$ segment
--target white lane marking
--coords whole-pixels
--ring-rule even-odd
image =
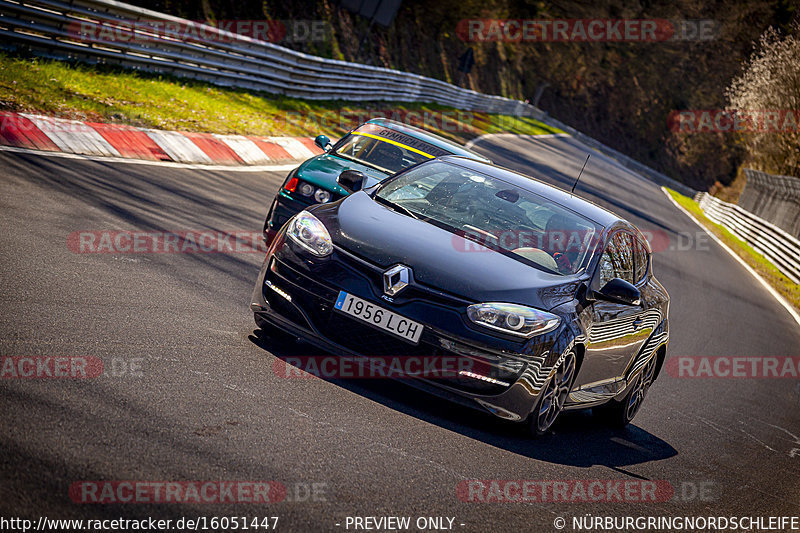
[[[776,450],[757,438],[743,429],[740,429],[740,431],[762,445],[769,450],[774,452],[778,452]]]
[[[783,432],[793,438],[789,441],[795,444],[800,444],[800,437],[799,437],[785,428],[766,422],[759,420],[758,421]]]
[[[695,415],[696,418],[713,429],[722,434],[724,434],[724,430],[722,429],[711,421],[702,417]]]
[[[19,115],[30,119],[61,151],[94,155],[121,156],[119,152],[94,129],[80,121],[53,118],[23,113]]]
[[[236,153],[245,163],[252,164],[262,164],[270,161],[266,154],[251,140],[244,136],[240,135],[226,135],[214,134],[214,136],[222,141]]]
[[[276,144],[282,147],[295,159],[307,159],[318,155],[314,153],[301,142],[298,140],[293,138],[277,137],[265,137],[264,140],[268,142]]]
[[[476,144],[490,137],[504,137],[527,138],[533,138],[542,139],[562,137],[570,137],[569,133],[558,133],[548,134],[530,135],[507,133],[493,134],[484,134],[476,138],[469,141],[465,144],[465,148],[470,149]]]
[[[800,315],[784,297],[779,293],[736,253],[717,237],[714,233],[710,231],[687,210],[674,200],[665,187],[660,187],[662,191],[672,203],[676,207],[693,221],[721,247],[746,269],[788,312],[799,326],[800,324]]]
[[[163,150],[175,161],[187,163],[207,163],[209,164],[213,162],[201,149],[188,138],[178,132],[144,129],[142,130]]]
[[[458,479],[464,480],[469,478],[463,474],[451,470],[446,466],[432,459],[409,452],[395,446],[378,441],[370,441],[371,447],[381,448],[390,453],[406,459],[414,460],[426,463],[430,466],[435,468]],[[359,432],[353,432],[329,421],[309,414],[298,409],[293,408],[289,406],[284,406],[283,408],[299,417],[307,419],[310,423],[325,427],[351,437],[355,437],[360,439],[364,436]],[[246,388],[227,384],[211,376],[207,373],[203,373],[210,377],[212,381],[216,381],[225,388],[253,398],[261,398],[264,396]],[[533,502],[522,502],[524,503],[533,504]]]
[[[280,172],[292,170],[297,166],[297,162],[289,164],[258,165],[250,166],[222,165],[213,165],[182,163],[167,161],[158,161],[131,159],[115,157],[98,156],[48,151],[0,145],[0,151],[53,157],[109,163],[123,163],[141,165],[160,166],[169,168],[235,172]]]
[[[678,410],[676,412],[688,418],[698,420],[705,423],[722,434],[734,435],[734,431],[729,427],[719,426],[693,413],[689,414]],[[761,420],[754,417],[749,417],[755,421],[784,432],[794,439],[787,439],[781,436],[780,439],[788,441],[794,444],[800,444],[800,438],[784,428]],[[766,443],[743,429],[739,428],[739,431],[752,439],[771,451],[781,453],[776,449],[770,446]],[[793,448],[788,453],[789,458],[795,456],[795,450],[800,451],[800,448]],[[739,424],[746,424],[747,422],[739,420]],[[733,412],[739,413],[734,410]]]

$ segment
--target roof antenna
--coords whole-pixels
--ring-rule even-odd
[[[575,182],[572,187],[571,192],[571,194],[573,194],[576,186],[578,183],[589,159],[591,154],[587,154],[587,157],[581,169]]]

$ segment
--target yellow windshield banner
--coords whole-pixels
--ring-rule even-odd
[[[435,156],[393,140],[387,138],[372,134],[360,132],[352,132],[353,135],[358,135],[367,137],[375,139],[392,144],[411,151],[432,159],[436,157]]]

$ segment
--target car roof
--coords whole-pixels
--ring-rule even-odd
[[[368,120],[366,124],[374,124],[394,130],[424,141],[430,144],[447,151],[455,155],[461,156],[475,160],[490,161],[489,159],[468,149],[463,146],[431,132],[406,124],[389,119],[380,117]]]
[[[498,178],[513,185],[525,189],[579,214],[606,228],[622,223],[624,226],[633,227],[629,222],[610,211],[572,193],[550,185],[532,177],[489,163],[456,156],[444,156],[436,159],[456,164],[460,166]]]

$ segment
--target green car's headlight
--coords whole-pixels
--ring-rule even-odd
[[[314,193],[315,200],[319,203],[326,203],[330,201],[332,197],[331,193],[329,191],[319,188],[317,188]]]
[[[314,186],[306,182],[300,181],[297,187],[297,192],[304,196],[312,196],[315,190]]]
[[[483,303],[471,305],[467,309],[467,314],[470,320],[479,325],[506,333],[523,337],[529,337],[551,331],[559,325],[561,319],[554,314],[517,304],[503,303]]]
[[[317,218],[307,211],[302,211],[288,222],[287,236],[305,250],[318,257],[324,257],[331,254],[333,250],[332,240],[328,231],[322,223]]]

